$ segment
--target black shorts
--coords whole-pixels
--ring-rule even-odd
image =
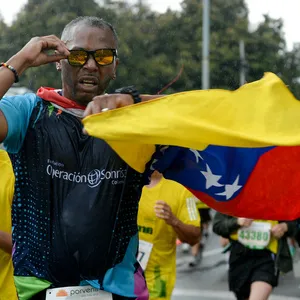
[[[234,242],[232,247],[231,252],[229,263],[229,289],[235,293],[237,299],[240,300],[248,299],[250,295],[251,283],[259,281],[265,282],[269,284],[273,287],[277,286],[278,282],[278,278],[279,272],[275,268],[275,255],[267,250],[251,250],[236,242]]]
[[[200,208],[202,209],[198,209],[200,216],[201,220],[201,224],[205,224],[210,222],[212,220],[210,214],[210,209],[208,208]]]
[[[32,300],[45,300],[46,298],[46,290],[45,290],[35,295],[31,298],[29,299]],[[134,300],[137,298],[132,298],[124,297],[116,295],[113,295],[112,298],[112,300]]]

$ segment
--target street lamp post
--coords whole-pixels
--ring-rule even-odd
[[[240,40],[239,43],[240,61],[240,84],[241,86],[245,84],[246,83],[246,79],[247,63],[245,55],[245,44],[243,40]]]
[[[210,41],[210,0],[203,0],[203,15],[202,36],[202,89],[209,89],[210,85],[210,78],[209,59],[209,55],[210,49],[209,51]]]

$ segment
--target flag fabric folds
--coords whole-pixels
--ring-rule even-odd
[[[280,220],[291,220],[300,217],[300,104],[276,75],[268,72],[261,80],[247,84],[235,91],[215,90],[185,92],[87,117],[83,121],[84,127],[90,135],[106,140],[117,153],[132,167],[141,172],[150,172],[155,169],[163,173],[166,178],[177,181],[189,189],[194,195],[214,209],[227,214],[257,219]]]

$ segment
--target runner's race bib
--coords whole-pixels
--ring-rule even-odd
[[[47,289],[46,296],[46,300],[83,300],[81,299],[90,300],[112,300],[112,294],[92,287],[90,286],[75,286],[73,287],[67,287],[61,288]]]
[[[144,270],[145,270],[148,263],[153,246],[153,244],[145,241],[143,240],[139,240],[139,245],[138,258],[137,258],[140,264],[143,269]]]
[[[251,249],[263,249],[267,247],[270,241],[271,235],[271,223],[253,221],[250,227],[240,228],[238,231],[238,241],[244,245],[245,246]]]

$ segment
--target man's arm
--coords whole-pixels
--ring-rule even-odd
[[[8,131],[8,127],[6,119],[4,116],[4,115],[0,109],[0,144],[4,140],[6,136]],[[1,74],[0,77],[1,79]]]
[[[13,84],[15,80],[15,76],[13,72],[7,68],[5,67],[0,67],[0,98],[1,100],[8,90]],[[19,76],[20,76],[25,69],[21,62],[23,58],[17,55],[16,55],[9,60],[8,59],[7,64],[11,66],[15,69]],[[7,121],[2,111],[0,109],[0,143],[3,142],[7,135],[8,131],[8,126]]]
[[[232,233],[236,231],[240,228],[240,226],[237,221],[237,218],[225,215],[218,212],[217,212],[213,220],[213,232],[216,234],[225,238],[229,238]]]
[[[53,36],[38,37],[31,39],[19,52],[9,59],[6,63],[10,66],[14,68],[19,76],[29,67],[34,67],[53,62],[66,58],[69,53],[65,45],[61,40],[56,37],[52,35]],[[0,69],[0,99],[2,99],[5,94],[15,81],[15,76],[13,72],[8,68],[3,65]],[[2,112],[0,112],[0,143],[4,140],[7,135],[8,131],[8,127],[6,118]],[[56,50],[56,53],[51,54],[46,50]]]
[[[225,238],[230,238],[231,234],[236,232],[239,228],[244,227],[248,227],[252,225],[253,219],[244,218],[240,217],[238,218],[230,216],[217,212],[214,218],[213,223],[213,232]]]
[[[0,249],[10,254],[12,253],[12,238],[11,234],[1,231],[0,232]]]
[[[200,240],[201,232],[200,227],[188,224],[186,224],[179,220],[173,213],[170,206],[166,203],[163,201],[157,201],[154,209],[157,217],[165,220],[165,222],[173,228],[177,235],[180,240],[185,243],[192,245],[196,244]]]
[[[201,235],[201,232],[200,227],[195,226],[193,225],[185,224],[175,217],[174,219],[174,223],[172,224],[171,225],[176,233],[181,242],[190,244],[192,246],[198,243],[200,239]]]
[[[272,227],[271,232],[274,238],[279,239],[285,235],[285,236],[290,237],[294,237],[296,233],[297,226],[297,222],[295,221],[282,221],[284,222],[280,222]]]
[[[102,112],[103,111],[115,109],[134,104],[134,100],[130,94],[119,94],[115,93],[117,94],[107,94],[94,97],[93,100],[87,106],[84,113],[84,117],[86,117],[93,114],[97,114]],[[151,100],[152,100],[166,96],[164,95],[140,95],[141,101],[144,102]]]

